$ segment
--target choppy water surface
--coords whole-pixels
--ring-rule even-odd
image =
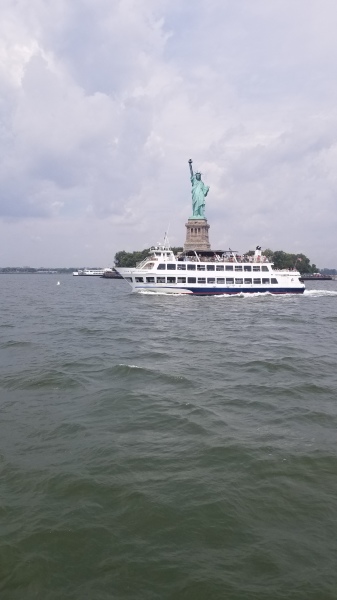
[[[337,598],[337,373],[337,282],[310,282],[304,297],[175,297],[131,294],[124,281],[50,276],[1,275],[0,352],[0,596],[2,600],[117,599],[140,600],[269,599],[328,600]]]

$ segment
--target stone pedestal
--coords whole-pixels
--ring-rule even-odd
[[[186,224],[186,238],[184,246],[184,250],[210,250],[209,235],[209,226],[206,219],[196,219],[190,218]]]

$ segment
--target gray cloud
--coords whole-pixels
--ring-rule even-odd
[[[211,188],[207,206],[213,245],[231,245],[246,249],[258,242],[271,247],[304,252],[322,266],[337,264],[334,236],[337,181],[335,173],[337,123],[335,78],[337,47],[334,26],[337,10],[334,2],[276,0],[200,1],[187,4],[172,0],[136,2],[132,0],[78,0],[53,3],[4,0],[0,12],[0,149],[0,217],[5,225],[20,234],[25,253],[40,264],[38,252],[42,251],[52,265],[82,256],[97,263],[106,262],[105,253],[123,248],[130,249],[156,242],[169,223],[173,243],[183,243],[184,223],[190,213],[190,189],[187,161],[191,154]],[[6,238],[6,256],[21,257],[11,238]],[[53,234],[41,236],[41,222],[46,230]],[[56,244],[58,234],[64,243]],[[41,238],[32,246],[29,240]]]

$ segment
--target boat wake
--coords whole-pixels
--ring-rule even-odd
[[[274,298],[278,299],[283,298],[289,298],[312,297],[312,298],[328,296],[333,297],[337,297],[337,291],[322,290],[316,289],[318,290],[305,290],[303,294],[285,293],[277,294],[269,292],[243,292],[228,294],[207,294],[203,295],[195,294],[189,294],[176,292],[176,293],[161,291],[141,290],[136,292],[138,294],[145,295],[174,297],[178,296],[183,297],[189,296],[200,297],[210,297],[218,299],[243,298],[251,299],[262,298]]]
[[[275,295],[269,292],[249,292],[247,293],[241,292],[237,293],[227,294],[220,294],[213,296],[216,298],[256,298],[260,297],[262,298],[271,297]],[[291,296],[294,294],[281,294],[284,296]]]
[[[304,298],[312,297],[310,298],[323,297],[337,297],[337,291],[322,290],[316,289],[318,290],[305,290],[303,294],[286,293],[278,294],[273,294],[269,292],[263,292],[265,293],[258,292],[250,293],[226,294],[214,296],[217,298],[270,298],[281,300],[283,298],[292,298],[296,299],[306,297]]]
[[[224,298],[228,299],[233,298],[265,298],[278,297],[276,298],[285,297],[297,297],[302,294],[289,293],[275,294],[268,292],[242,292],[226,294],[200,294],[186,293],[158,291],[145,290],[141,290],[136,293],[143,295],[175,297],[178,296],[182,297],[191,296],[197,298]]]
[[[307,297],[308,296],[314,297],[331,296],[337,296],[337,291],[329,290],[323,290],[316,289],[318,290],[305,290],[303,295]]]

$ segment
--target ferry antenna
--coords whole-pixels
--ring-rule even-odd
[[[167,230],[166,232],[165,230],[164,237],[164,246],[169,245],[169,242],[168,235],[170,227],[170,223],[168,223]]]

